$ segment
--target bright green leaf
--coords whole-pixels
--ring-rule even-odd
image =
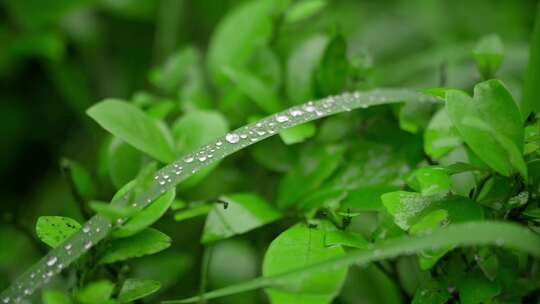
[[[148,228],[136,234],[125,238],[113,239],[101,257],[100,262],[107,264],[152,254],[159,252],[167,248],[171,245],[171,240],[168,236],[157,230],[152,228]]]
[[[47,290],[43,292],[42,296],[42,300],[43,304],[71,304],[72,302],[69,296],[62,292],[54,290]]]
[[[484,79],[488,79],[493,78],[496,72],[502,63],[504,56],[504,49],[503,44],[499,36],[495,34],[491,34],[481,38],[476,45],[472,52],[476,62],[478,68],[481,74]]]
[[[288,145],[294,144],[302,142],[311,137],[315,135],[316,127],[314,123],[306,123],[281,131],[279,134],[284,143]]]
[[[303,0],[297,2],[290,7],[285,16],[285,22],[292,23],[300,21],[310,17],[316,14],[322,10],[328,3],[324,0]]]
[[[105,303],[111,296],[114,288],[114,284],[110,282],[105,280],[93,282],[86,286],[82,289],[77,291],[76,297],[79,302],[83,304],[100,304]]]
[[[174,216],[175,221],[181,221],[185,220],[199,216],[206,215],[212,210],[213,206],[209,204],[197,204],[199,205],[191,206],[184,210],[177,212]]]
[[[161,287],[161,283],[157,281],[149,280],[131,279],[127,279],[123,284],[119,292],[117,301],[120,303],[128,303],[140,299],[158,291]]]
[[[51,247],[55,248],[70,236],[80,229],[81,225],[76,221],[72,219],[67,217],[55,216],[40,216],[36,224],[36,232],[39,239]]]
[[[106,130],[143,152],[164,163],[168,163],[175,159],[176,154],[172,146],[170,136],[157,121],[147,116],[144,112],[132,105],[123,101],[114,99],[107,99],[93,106],[87,110],[87,114],[91,117]]]

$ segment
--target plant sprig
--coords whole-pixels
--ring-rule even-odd
[[[195,152],[186,155],[157,171],[147,191],[135,197],[133,201],[131,191],[123,195],[111,203],[122,205],[129,205],[135,208],[142,209],[157,199],[164,193],[195,173],[237,151],[289,128],[327,116],[356,109],[377,105],[402,102],[439,102],[434,98],[411,90],[391,89],[379,89],[363,92],[344,93],[290,108],[233,131],[200,148]],[[84,224],[81,229],[51,251],[12,283],[10,287],[1,293],[0,300],[4,303],[16,303],[31,295],[85,253],[108,236],[113,228],[113,224],[120,226],[124,219],[120,219],[115,223],[98,213]],[[109,104],[114,101],[106,100],[93,106],[88,112]]]

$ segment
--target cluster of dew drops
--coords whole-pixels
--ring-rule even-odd
[[[135,208],[140,208],[149,204],[162,193],[173,187],[184,178],[195,173],[211,161],[220,159],[237,150],[270,136],[284,129],[325,116],[339,112],[350,111],[356,108],[366,108],[371,105],[387,102],[388,91],[381,95],[379,91],[370,92],[362,92],[346,93],[336,96],[331,96],[316,102],[311,101],[267,117],[256,123],[245,126],[226,134],[224,138],[219,139],[207,145],[158,171],[154,177],[156,182],[150,190],[148,195],[139,202],[133,202],[131,206]],[[45,269],[39,269],[30,274],[31,283],[34,279],[41,279],[39,283],[47,283],[55,274],[60,272],[64,267],[57,256],[51,255],[47,260]],[[83,253],[91,248],[93,244],[90,236],[94,233],[106,235],[107,231],[102,231],[103,225],[99,223],[93,224],[91,219],[82,229],[84,236],[82,245]],[[34,288],[30,287],[23,288],[21,283],[16,288],[23,291],[24,296],[30,296],[38,284]],[[3,298],[1,303],[7,304],[20,302],[22,298],[20,296],[14,299],[7,297]],[[70,256],[74,247],[70,242],[63,246],[66,255]],[[122,225],[125,219],[121,218],[116,221],[117,226]],[[111,230],[111,224],[108,220],[104,227]],[[403,92],[395,92],[397,96],[402,97]],[[123,201],[128,201],[126,195]],[[415,94],[412,98],[418,98]]]

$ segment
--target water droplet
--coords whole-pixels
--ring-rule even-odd
[[[303,111],[296,109],[294,109],[290,111],[290,113],[293,117],[297,117],[302,115],[303,113]]]
[[[51,277],[55,274],[54,273],[51,269],[51,271],[48,271],[46,274],[46,276],[50,278]]]
[[[233,144],[238,142],[240,138],[239,138],[238,134],[234,133],[228,133],[226,136],[227,143],[228,142]]]
[[[30,277],[32,280],[35,276],[35,273],[31,273]]]
[[[217,146],[221,146],[223,143],[220,141],[219,140],[216,144]]]
[[[500,238],[497,238],[495,242],[497,246],[503,246],[504,244],[504,239]]]
[[[190,163],[195,159],[191,156],[189,156],[184,159],[185,163]]]
[[[99,227],[95,229],[96,233],[99,233],[101,230]],[[136,204],[134,204],[135,206],[136,208]]]
[[[290,119],[289,118],[287,115],[279,114],[276,117],[276,121],[281,123],[286,122]]]
[[[203,155],[202,155],[198,157],[199,161],[204,162],[207,158],[207,156]]]
[[[10,302],[10,298],[8,297],[4,298],[3,298],[2,302],[3,300],[3,303],[8,304]]]
[[[49,266],[51,266],[55,265],[58,260],[58,258],[54,256],[51,256],[47,262],[48,267]]]
[[[27,287],[24,291],[25,296],[26,295],[30,295],[31,294],[31,290],[28,288]]]
[[[161,185],[165,185],[166,181],[164,180],[160,180],[158,183]]]
[[[92,243],[91,241],[86,241],[84,245],[84,249],[88,250],[89,249],[91,248],[93,244]]]
[[[240,138],[245,139],[247,138],[247,135],[246,134],[242,134],[241,133]]]
[[[90,227],[88,226],[84,226],[82,230],[84,233],[89,233],[90,231]]]

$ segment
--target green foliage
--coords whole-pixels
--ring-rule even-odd
[[[530,1],[495,3],[484,0],[450,3],[417,1],[391,2],[300,0],[191,1],[159,0],[62,1],[46,6],[27,0],[8,0],[0,6],[5,17],[0,28],[0,79],[3,85],[0,113],[8,149],[1,149],[0,166],[6,174],[5,207],[0,214],[0,272],[0,303],[38,302],[51,303],[208,303],[239,304],[262,303],[535,303],[539,300],[540,262],[540,114],[537,106],[538,8]],[[498,33],[483,32],[497,27]]]

